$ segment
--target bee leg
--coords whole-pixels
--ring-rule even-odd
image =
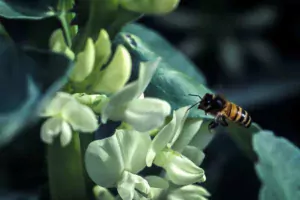
[[[212,121],[208,126],[209,131],[211,132],[212,130],[213,129],[215,128],[220,124],[215,121]]]
[[[217,119],[218,123],[225,127],[228,126],[228,122],[227,124],[225,116],[221,114],[222,115],[217,116],[216,121]]]

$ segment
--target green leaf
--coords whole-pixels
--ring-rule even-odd
[[[253,146],[256,153],[258,154],[259,160],[255,167],[257,174],[262,182],[263,186],[260,191],[259,198],[261,200],[267,200],[271,199],[278,200],[296,200],[300,199],[300,175],[299,171],[300,167],[300,149],[284,138],[275,136],[272,131],[261,131],[253,137]]]
[[[10,19],[22,19],[37,20],[49,17],[55,15],[55,12],[48,7],[55,5],[56,1],[54,0],[41,0],[33,2],[28,2],[24,3],[24,1],[18,0],[11,1],[5,0],[0,0],[0,16]]]
[[[125,26],[122,30],[123,33],[120,34],[119,39],[123,40],[126,39],[124,36],[127,32],[136,36],[140,38],[135,39],[138,46],[126,45],[136,53],[134,54],[139,56],[141,60],[148,59],[152,59],[159,56],[161,57],[173,68],[184,73],[189,76],[193,78],[197,81],[202,84],[206,84],[206,80],[203,74],[199,71],[198,67],[193,64],[187,57],[178,50],[169,42],[155,31],[142,25],[135,23],[130,23]]]
[[[150,83],[144,92],[146,96],[154,97],[162,99],[168,102],[171,106],[174,111],[180,108],[188,105],[192,105],[198,102],[199,98],[193,96],[189,96],[189,94],[196,94],[202,96],[206,93],[213,93],[209,89],[195,81],[195,80],[180,72],[173,69],[165,62],[161,62],[155,73],[152,78]],[[197,118],[212,119],[213,117],[209,115],[205,115],[204,111],[197,109],[197,105],[191,109],[188,117],[193,118]]]
[[[23,45],[35,47],[41,49],[39,48],[45,49],[49,49],[49,39],[54,30],[55,30],[61,27],[60,23],[58,18],[54,16],[55,17],[51,17],[39,20],[31,20],[15,19],[11,20],[11,19],[0,18],[2,24],[6,31],[13,40],[17,43]],[[42,30],[44,31],[39,31]]]
[[[255,134],[262,130],[258,124],[254,123],[252,123],[250,127],[248,129],[238,124],[233,122],[229,122],[229,126],[226,129],[226,131],[232,139],[243,152],[253,161],[257,159],[257,157],[253,149],[252,144],[252,139]]]
[[[0,87],[1,92],[0,117],[0,147],[1,147],[9,143],[20,131],[28,123],[36,120],[39,113],[44,105],[67,81],[67,76],[71,67],[71,62],[65,56],[47,51],[42,51],[34,49],[20,49],[8,38],[0,36],[0,78],[1,82]]]

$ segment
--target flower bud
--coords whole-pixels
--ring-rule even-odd
[[[174,10],[178,5],[180,1],[181,0],[120,0],[120,3],[125,9],[136,12],[148,14],[165,14],[170,12]]]
[[[127,81],[129,80],[131,72],[131,58],[129,53],[125,47],[119,44],[112,60],[106,68],[100,72],[100,76],[97,78],[98,80],[93,87],[93,91],[95,92],[112,93],[116,92],[122,88],[123,88]]]
[[[95,60],[95,50],[93,42],[94,41],[90,38],[88,38],[86,42],[85,49],[77,55],[77,61],[76,59],[75,65],[70,76],[71,80],[75,81],[76,82],[80,82],[84,80],[92,71],[94,66]]]
[[[182,155],[177,152],[175,152],[170,149],[166,149],[158,154],[155,159],[154,161],[155,165],[159,166],[165,169],[168,179],[172,182],[177,185],[185,185],[192,184],[198,182],[204,182],[206,179],[205,174],[203,169],[197,166],[190,160],[186,157]]]
[[[51,50],[58,53],[62,53],[66,55],[69,59],[74,60],[75,56],[74,52],[69,48],[65,42],[65,41],[62,30],[60,29],[56,29],[52,34],[49,41],[49,46]]]
[[[107,32],[104,29],[100,31],[98,38],[95,43],[95,47],[96,55],[95,53],[96,58],[95,59],[95,71],[100,71],[100,70],[105,63],[107,63],[108,60],[111,53],[111,44],[109,36]]]

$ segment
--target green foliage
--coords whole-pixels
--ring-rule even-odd
[[[0,64],[1,68],[0,77],[1,82],[0,86],[1,92],[0,119],[0,147],[10,142],[20,131],[29,122],[36,119],[39,111],[46,101],[53,96],[55,92],[59,90],[67,81],[66,76],[71,66],[71,62],[64,56],[55,53],[28,48],[24,49],[17,48],[13,42],[8,37],[0,36]]]
[[[261,131],[253,137],[253,146],[256,153],[258,154],[259,160],[255,167],[256,167],[256,171],[263,184],[259,197],[260,200],[267,200],[271,199],[278,200],[296,200],[300,199],[300,175],[299,171],[300,167],[300,149],[294,145],[284,138],[275,136],[272,132],[268,131]]]
[[[114,41],[114,45],[123,44],[129,51],[131,53],[133,65],[132,74],[132,79],[136,79],[140,62],[144,62],[154,60],[161,56],[163,60],[160,63],[150,83],[145,91],[146,96],[159,98],[168,102],[174,110],[184,106],[191,105],[199,101],[199,98],[188,95],[191,94],[196,94],[202,96],[206,93],[211,91],[202,84],[205,80],[202,75],[195,71],[195,66],[190,63],[180,52],[176,50],[168,43],[163,39],[149,30],[151,36],[147,35],[148,31],[137,25],[127,25],[126,29],[128,33],[131,29],[132,26],[135,33],[138,29],[143,31],[138,34],[143,35],[143,41],[138,37],[131,34],[121,32]],[[199,118],[212,119],[212,117],[204,114],[204,112],[193,108],[189,114],[189,117],[194,118]],[[162,44],[157,47],[153,44],[158,44],[158,43]],[[193,78],[188,76],[188,75],[193,74]],[[194,80],[195,75],[198,81]],[[176,57],[175,63],[173,59]],[[186,72],[191,73],[187,75]],[[151,47],[155,46],[155,49]],[[181,67],[185,65],[185,68]],[[130,38],[127,36],[130,35]]]
[[[55,13],[53,10],[49,9],[56,1],[52,0],[41,0],[37,2],[31,3],[25,2],[20,0],[10,1],[4,0],[0,0],[0,16],[10,19],[24,19],[37,20],[55,15]]]
[[[258,124],[254,123],[247,129],[235,123],[230,122],[228,128],[225,130],[227,131],[229,135],[238,146],[241,150],[243,150],[246,155],[252,160],[256,160],[256,156],[257,157],[253,149],[252,144],[252,139],[254,134],[255,134],[262,130],[261,129]]]
[[[168,102],[171,106],[173,110],[177,110],[181,107],[194,104],[200,99],[196,97],[190,96],[188,94],[197,94],[203,97],[205,93],[211,92],[209,89],[195,81],[191,78],[183,73],[180,72],[173,69],[165,62],[161,62],[145,92],[145,96],[156,97],[164,100]],[[212,119],[212,116],[207,115],[201,110],[197,110],[196,106],[189,112],[189,117],[194,118],[199,118]]]
[[[193,78],[201,84],[206,84],[206,80],[203,74],[198,69],[198,67],[193,64],[183,53],[178,50],[170,43],[156,32],[153,30],[142,25],[135,23],[129,23],[121,30],[137,36],[142,40],[138,42],[139,46],[135,49],[142,58],[142,54],[149,59],[153,56],[160,56],[173,68],[184,73]],[[151,55],[145,51],[148,49],[157,55]]]

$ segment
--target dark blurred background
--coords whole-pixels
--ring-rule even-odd
[[[285,137],[298,146],[300,145],[300,134],[298,125],[300,118],[299,114],[300,88],[300,2],[295,0],[267,0],[263,1],[253,0],[240,1],[236,0],[183,0],[176,11],[166,16],[152,17],[143,17],[140,22],[156,30],[192,60],[204,74],[210,88],[225,95],[230,100],[240,105],[251,113],[253,120],[259,124],[264,129],[272,130],[276,135]],[[253,164],[227,135],[219,134],[205,151],[206,155],[203,165],[207,175],[207,180],[203,185],[212,193],[211,200],[254,200],[258,199],[258,191],[260,187],[260,183],[255,173]]]
[[[266,1],[250,0],[182,0],[178,9],[169,15],[153,17],[144,17],[138,21],[157,31],[192,60],[206,76],[209,87],[223,94],[229,99],[249,111],[254,121],[264,129],[272,130],[276,135],[285,137],[298,146],[300,146],[300,133],[298,125],[300,118],[299,114],[300,88],[300,2],[296,0],[270,0]],[[206,157],[202,166],[206,170],[207,180],[203,185],[212,193],[211,200],[257,200],[260,183],[256,176],[253,164],[226,134],[219,134],[205,151]],[[43,158],[44,151],[43,144],[39,142],[39,125],[26,129],[27,134],[18,138],[14,145],[1,150],[0,159],[0,185],[22,193],[33,193],[41,190],[40,186],[47,181],[46,167]],[[36,140],[40,145],[32,146],[25,145],[28,138]],[[12,196],[6,197],[0,199],[19,199]]]

